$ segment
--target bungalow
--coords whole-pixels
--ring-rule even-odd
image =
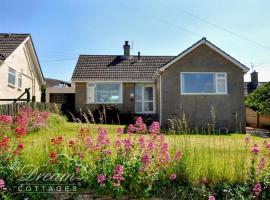
[[[243,76],[249,69],[226,53],[204,38],[203,38],[177,56],[143,56],[138,53],[138,55],[130,55],[130,46],[127,40],[123,46],[124,50],[124,55],[80,55],[72,76],[72,80],[75,84],[75,106],[76,110],[88,108],[95,108],[101,104],[115,104],[122,113],[133,113],[137,115],[156,115],[162,126],[168,125],[168,119],[178,118],[181,112],[185,113],[186,120],[190,128],[199,128],[206,127],[210,122],[210,111],[214,109],[216,128],[227,130],[231,132],[238,131],[244,131],[245,127],[244,83]]]
[[[0,33],[0,95],[0,99],[15,99],[19,97],[25,90],[25,88],[30,88],[30,94],[33,100],[39,102],[41,101],[41,86],[45,84],[44,78],[42,72],[38,59],[31,36],[30,34],[14,34]],[[7,101],[0,101],[0,103],[11,103],[13,102]],[[21,98],[26,98],[26,95]]]

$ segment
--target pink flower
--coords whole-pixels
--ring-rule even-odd
[[[261,187],[260,183],[256,183],[254,187],[253,188],[253,192],[254,192],[256,196],[258,196],[262,190]]]
[[[11,116],[7,115],[0,115],[0,123],[9,124],[13,123],[11,122],[13,121]]]
[[[141,161],[144,165],[145,167],[149,165],[151,162],[151,158],[146,154],[142,156]]]
[[[149,151],[153,151],[156,145],[155,144],[153,141],[150,141],[147,146],[147,150]]]
[[[84,159],[84,153],[83,152],[79,152],[78,155],[81,160]]]
[[[135,128],[131,123],[128,127],[128,133],[133,133],[137,130]]]
[[[117,139],[115,142],[115,146],[118,148],[121,148],[121,143],[122,145],[121,140]]]
[[[113,153],[109,150],[104,150],[103,153],[104,155],[109,156]]]
[[[259,165],[258,163],[258,168],[260,171],[264,169],[265,165],[266,162],[264,157],[263,156],[260,160]]]
[[[175,180],[177,176],[176,177],[176,173],[175,175],[174,173],[170,175],[170,180]]]
[[[215,200],[215,197],[212,195],[210,195],[208,199],[209,200]]]
[[[159,122],[155,122],[155,120],[150,127],[150,133],[155,134],[161,133],[160,132],[160,126]]]
[[[130,139],[128,138],[129,139],[124,139],[123,144],[124,142],[124,146],[126,150],[131,150],[132,148],[132,143]]]
[[[141,117],[137,117],[136,122],[134,127],[135,127],[136,132],[137,132],[141,133],[146,132],[147,128],[146,130],[146,126],[143,122],[142,118]]]
[[[260,150],[257,144],[255,144],[251,150],[251,152],[255,154],[256,156],[260,151]]]
[[[99,133],[97,139],[98,146],[101,146],[109,144],[110,142],[107,131],[106,130],[101,128],[99,131]]]
[[[18,136],[22,136],[26,134],[27,130],[26,132],[26,128],[22,127],[18,127],[15,129],[15,133],[16,132]]]
[[[101,185],[99,186],[103,186],[106,179],[105,175],[101,174],[99,174],[97,178],[97,182]]]
[[[113,179],[117,182],[113,183],[115,184],[113,185],[117,187],[120,186],[121,181],[125,179],[122,177],[122,176],[124,172],[123,166],[119,164],[118,164],[115,169],[114,172],[114,174],[112,178]]]
[[[250,141],[250,137],[246,136],[244,140],[244,141],[247,145]]]
[[[0,179],[0,189],[4,189],[5,187],[5,181],[2,179]]]
[[[117,130],[117,134],[123,134],[124,132],[124,128],[119,127]]]
[[[139,139],[139,148],[143,149],[144,147],[145,149],[145,137],[143,136],[142,135]]]
[[[174,159],[175,161],[179,161],[183,156],[182,152],[181,151],[177,151],[175,154]]]

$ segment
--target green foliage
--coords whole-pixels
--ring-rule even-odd
[[[247,96],[245,100],[245,104],[252,109],[260,113],[265,114],[270,114],[270,82],[261,87],[256,90],[248,96]]]

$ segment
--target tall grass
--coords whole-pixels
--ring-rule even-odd
[[[204,178],[211,182],[229,181],[230,182],[242,182],[246,180],[249,165],[250,155],[250,147],[247,147],[244,141],[244,134],[220,135],[197,135],[184,134],[180,135],[167,135],[166,137],[173,155],[178,149],[183,152],[184,156],[179,167],[184,173],[187,179],[195,184],[199,182]],[[47,163],[51,149],[50,139],[54,138],[61,135],[65,137],[66,142],[76,137],[76,135],[81,127],[86,127],[90,129],[90,133],[92,137],[96,136],[98,127],[102,126],[107,129],[111,139],[116,139],[116,131],[119,126],[111,125],[98,125],[92,124],[70,123],[63,122],[60,126],[56,126],[36,132],[30,134],[23,138],[22,139],[25,144],[25,147],[23,157],[25,164],[38,165],[43,165]],[[251,142],[250,146],[254,143],[262,144],[263,138],[251,137]]]

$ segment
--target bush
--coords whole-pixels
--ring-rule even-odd
[[[245,100],[245,104],[252,109],[260,113],[270,115],[270,82],[257,89],[252,93],[248,96],[247,96]]]

